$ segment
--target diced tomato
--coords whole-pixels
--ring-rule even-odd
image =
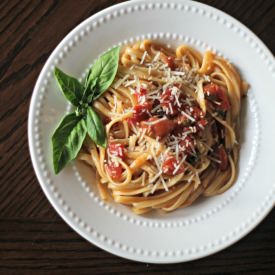
[[[203,90],[207,97],[208,96],[212,96],[217,97],[221,92],[221,88],[222,90],[221,86],[218,85],[214,83],[208,83],[210,84],[206,84],[203,88]]]
[[[147,93],[147,89],[141,86],[139,91],[136,90],[134,93],[134,95],[138,103],[144,103],[145,101],[145,97]]]
[[[141,122],[141,127],[147,131],[147,134],[153,137],[159,137],[161,138],[165,136],[171,132],[175,127],[175,122],[171,120],[165,118],[165,119],[154,117],[152,117],[146,121]],[[149,124],[155,121],[157,121],[157,122],[153,124]]]
[[[141,121],[148,119],[150,115],[149,114],[150,111],[152,107],[152,103],[148,102],[143,103],[145,104],[140,104],[133,107],[133,113],[131,117],[126,120],[130,123],[131,123],[135,124]]]
[[[160,55],[160,60],[164,63],[168,65],[168,68],[169,66],[171,70],[174,70],[175,68],[175,61],[174,63],[175,58],[172,56],[168,56],[162,52]]]
[[[208,121],[204,118],[200,119],[196,124],[196,128],[197,132],[199,132],[203,130],[204,130],[204,129],[208,123]]]
[[[194,139],[189,136],[186,136],[184,139],[179,142],[179,145],[180,151],[188,154],[194,154],[195,152],[194,153],[195,148],[195,144]]]
[[[204,118],[203,118],[199,120],[198,123],[199,124],[204,127],[208,124],[208,121]]]
[[[180,163],[181,162],[177,160],[176,157],[172,156],[168,156],[164,161],[162,165],[162,169],[163,173],[169,176],[177,175],[178,174],[183,173],[184,169],[184,164],[181,164],[179,168],[178,166]]]
[[[198,107],[194,106],[191,111],[191,116],[195,118],[196,121],[204,117],[205,115],[203,111]]]
[[[215,106],[218,110],[225,111],[229,110],[231,107],[226,91],[223,87],[218,85],[214,83],[210,83],[210,84],[205,85],[203,89],[205,94],[206,94],[206,97],[211,100],[211,98],[214,105],[215,103]]]
[[[170,69],[173,70],[175,69],[175,61],[174,63],[175,58],[171,56],[168,56],[167,59],[167,64]]]
[[[161,101],[160,99],[161,105],[164,111],[168,113],[169,115],[174,116],[178,114],[180,110],[180,106],[178,106],[176,99],[174,94],[172,94],[172,88],[167,88],[161,95]]]
[[[114,162],[109,162],[106,166],[107,173],[108,173],[110,177],[114,180],[120,180],[120,179],[122,175],[122,168],[121,164],[116,165]]]
[[[231,106],[226,95],[224,94],[225,97],[221,100],[221,103],[217,108],[223,111],[226,111],[230,109],[231,107]]]
[[[227,169],[228,165],[228,158],[227,154],[223,145],[221,143],[217,149],[217,154],[220,162],[219,167],[219,169],[223,171]]]
[[[123,144],[112,142],[111,141],[108,145],[108,149],[107,149],[109,154],[113,156],[120,157],[118,158],[124,159],[125,157],[125,149]]]
[[[218,151],[219,159],[221,162],[219,166],[219,167],[222,171],[227,169],[228,165],[228,158],[227,154],[223,145],[221,145],[218,147]]]

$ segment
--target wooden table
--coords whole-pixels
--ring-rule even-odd
[[[171,265],[157,265],[132,262],[112,255],[90,244],[78,235],[59,217],[46,198],[39,185],[33,170],[28,151],[27,126],[29,104],[35,82],[47,58],[64,36],[84,19],[103,9],[120,1],[65,0],[61,1],[47,0],[40,1],[30,0],[1,0],[0,5],[0,27],[1,31],[0,44],[0,97],[1,122],[0,141],[0,164],[1,168],[0,181],[0,274],[77,274],[81,273],[98,274],[212,274],[275,274],[275,210],[251,233],[246,237],[226,250],[209,257],[193,262]],[[200,1],[216,7],[234,16],[254,31],[275,54],[275,1],[271,0],[238,1],[214,0]]]

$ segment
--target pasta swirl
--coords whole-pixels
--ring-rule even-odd
[[[100,148],[87,139],[78,157],[96,170],[97,180],[100,195],[104,199],[112,198],[116,202],[124,204],[132,208],[135,213],[141,214],[158,209],[168,212],[191,205],[200,196],[211,196],[223,193],[233,185],[236,178],[236,174],[239,151],[238,141],[240,125],[241,97],[247,94],[248,84],[243,81],[235,68],[225,60],[208,51],[203,55],[196,50],[186,45],[178,46],[175,51],[162,45],[149,40],[145,40],[126,47],[121,51],[119,67],[116,77],[113,83],[103,96],[94,102],[93,106],[102,117],[104,122],[108,139],[108,149]]]

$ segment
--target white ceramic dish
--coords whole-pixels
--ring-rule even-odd
[[[64,220],[78,233],[92,243],[118,256],[138,261],[156,263],[173,263],[193,260],[215,253],[234,243],[253,229],[271,210],[275,201],[275,176],[274,172],[275,154],[275,128],[271,126],[275,113],[274,105],[275,99],[275,65],[274,58],[264,44],[242,24],[226,14],[208,6],[194,2],[173,0],[174,1],[133,1],[120,4],[102,11],[84,21],[66,36],[50,56],[38,78],[31,101],[28,130],[31,158],[38,178],[43,190],[51,203]],[[173,46],[182,43],[187,43],[201,50],[209,48],[223,55],[234,63],[251,86],[248,97],[245,101],[243,115],[243,128],[239,175],[235,186],[222,195],[201,201],[186,209],[179,210],[169,214],[154,214],[143,216],[137,216],[124,206],[101,201],[93,184],[93,173],[79,163],[70,165],[56,177],[53,172],[51,157],[50,137],[59,120],[69,107],[58,89],[53,76],[53,69],[55,64],[72,75],[83,77],[89,66],[97,56],[115,44],[132,42],[143,38],[148,38],[160,40]]]

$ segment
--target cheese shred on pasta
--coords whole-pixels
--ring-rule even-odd
[[[78,158],[96,170],[97,186],[102,199],[112,199],[117,202],[129,206],[136,214],[141,214],[158,209],[168,212],[190,205],[201,196],[212,196],[223,193],[232,186],[236,178],[236,173],[239,151],[239,140],[241,98],[246,95],[248,84],[243,81],[235,68],[228,62],[209,51],[202,55],[196,50],[186,45],[178,46],[175,51],[160,44],[147,40],[133,44],[121,49],[118,72],[114,81],[111,86],[93,105],[104,121],[108,142],[107,150],[97,146],[90,140],[86,140]]]

